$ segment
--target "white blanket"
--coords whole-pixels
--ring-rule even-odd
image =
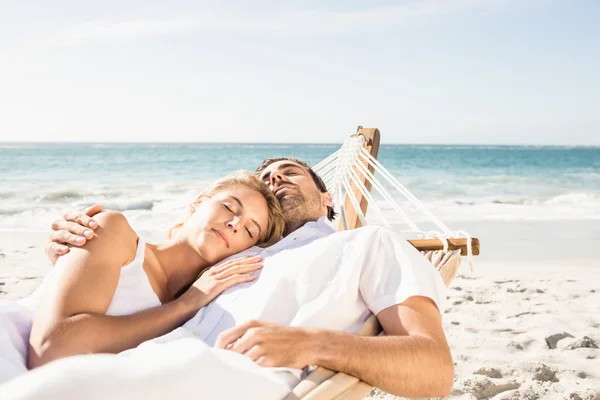
[[[33,320],[33,316],[41,301],[44,292],[48,286],[51,279],[52,274],[48,274],[44,279],[39,287],[28,297],[15,301],[0,300],[0,384],[12,378],[27,372],[26,361],[29,338]]]
[[[245,356],[229,351],[212,348],[185,329],[179,328],[164,337],[158,338],[118,355],[84,355],[59,360],[32,371],[27,371],[26,362],[29,337],[32,324],[33,311],[36,307],[45,283],[30,297],[17,302],[0,300],[0,400],[15,399],[163,399],[186,395],[192,398],[237,399],[241,398],[278,399],[284,397],[297,382],[297,378],[282,370],[262,368]]]
[[[290,390],[290,386],[283,382],[272,369],[262,368],[243,355],[229,351],[211,348],[199,339],[185,335],[178,339],[166,343],[148,342],[135,349],[116,355],[101,354],[76,356],[56,361],[29,372],[0,385],[0,399],[137,399],[195,398],[218,399],[282,399]]]
[[[10,379],[27,372],[26,363],[26,358],[30,331],[32,324],[32,313],[23,305],[16,302],[0,300],[0,384]]]

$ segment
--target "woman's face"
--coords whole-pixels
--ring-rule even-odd
[[[184,228],[189,241],[206,261],[213,264],[229,256],[254,246],[267,228],[268,220],[268,206],[266,201],[260,193],[244,186],[239,185],[228,189],[217,192],[214,196],[204,199],[197,207],[191,218],[185,223]]]

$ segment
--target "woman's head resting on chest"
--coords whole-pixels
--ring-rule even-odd
[[[178,242],[186,242],[199,253],[202,258],[212,264],[232,255],[254,246],[268,247],[280,239],[284,229],[285,223],[279,202],[269,188],[254,175],[244,171],[239,171],[233,175],[217,181],[198,194],[189,207],[189,212],[186,219],[172,228],[169,233],[169,238]]]

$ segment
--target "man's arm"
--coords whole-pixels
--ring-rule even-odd
[[[395,395],[407,397],[442,397],[448,395],[452,388],[454,376],[454,366],[441,323],[441,316],[433,301],[425,297],[410,297],[401,304],[389,307],[381,311],[377,316],[387,336],[367,337],[326,330],[288,327],[259,321],[252,321],[223,332],[217,340],[216,347],[225,348],[245,354],[262,366],[281,366],[302,368],[308,365],[316,365],[353,375],[370,384]]]
[[[383,390],[398,396],[411,397],[446,397],[452,389],[454,377],[454,367],[448,344],[444,334],[438,309],[430,299],[423,297],[411,297],[401,304],[389,307],[380,312],[377,316],[387,336],[367,337],[337,333],[319,335],[328,339],[321,339],[321,347],[317,353],[317,359],[315,364],[355,376]]]

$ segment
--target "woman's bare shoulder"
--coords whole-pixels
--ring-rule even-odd
[[[107,229],[114,229],[125,230],[129,229],[130,231],[135,233],[129,224],[127,219],[121,212],[115,211],[104,211],[94,216],[94,220],[98,223],[100,227]]]
[[[98,250],[106,251],[109,250],[122,258],[125,262],[134,258],[137,248],[138,240],[138,236],[129,223],[127,219],[122,213],[115,211],[106,211],[94,216],[94,220],[98,223],[98,228],[94,230],[95,237],[87,242],[84,247],[91,251]]]

